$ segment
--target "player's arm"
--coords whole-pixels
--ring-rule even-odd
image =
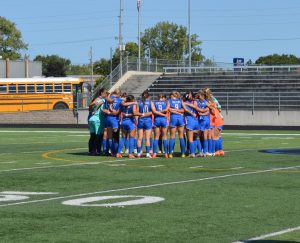
[[[166,116],[167,115],[163,113],[156,110],[156,108],[153,102],[151,102],[151,108],[154,115],[162,116]]]
[[[132,102],[128,102],[122,101],[121,104],[123,107],[127,107],[131,105],[137,105],[137,102],[136,101]]]
[[[187,104],[184,102],[182,102],[182,105],[185,112],[195,117],[196,117],[196,114],[195,114],[188,110],[186,106]]]

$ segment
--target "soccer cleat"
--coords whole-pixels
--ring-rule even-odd
[[[148,154],[147,152],[146,157],[147,158],[152,158],[152,157],[149,152]]]
[[[136,157],[141,158],[141,154],[140,153],[136,155],[138,156]]]
[[[157,155],[156,153],[152,155],[153,160],[154,159],[158,156]]]
[[[225,154],[226,153],[222,150],[219,151],[219,156],[224,156]]]
[[[196,157],[195,154],[191,154],[190,153],[189,158],[195,158]]]
[[[169,158],[173,158],[173,154],[169,154],[168,158],[169,156]]]
[[[128,157],[130,159],[135,159],[135,156],[131,154],[129,154]]]
[[[134,154],[137,154],[137,149],[134,149]]]
[[[159,149],[158,154],[162,154],[162,150],[161,152]]]
[[[182,153],[181,158],[185,158],[186,156],[187,155],[183,154]]]
[[[118,158],[122,158],[122,154],[120,153],[119,153],[115,156]]]
[[[216,158],[218,156],[220,156],[220,151],[216,151],[215,154]]]
[[[167,159],[169,158],[169,157],[167,153],[163,156]]]
[[[125,154],[128,154],[129,152],[128,148],[125,152]]]

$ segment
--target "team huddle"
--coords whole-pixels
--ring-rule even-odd
[[[163,153],[165,158],[173,158],[175,150],[176,136],[177,131],[180,148],[180,156],[184,158],[187,156],[191,157],[224,156],[221,133],[223,128],[224,121],[221,112],[221,106],[210,90],[206,88],[195,94],[192,91],[185,93],[182,97],[178,91],[172,91],[168,99],[163,93],[158,96],[156,101],[151,101],[148,90],[144,91],[138,102],[133,95],[121,94],[120,90],[115,90],[110,94],[104,89],[99,90],[98,95],[91,103],[89,107],[89,118],[88,120],[90,133],[89,148],[89,154],[94,155],[105,155],[120,158],[125,154],[130,158],[141,158],[145,146],[146,158],[156,158],[159,153]]]

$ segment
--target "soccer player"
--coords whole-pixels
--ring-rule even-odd
[[[194,97],[194,96],[191,90],[190,92],[187,92],[185,96],[185,102],[183,102],[183,108],[185,112],[186,122],[187,137],[188,141],[189,149],[190,153],[189,157],[191,158],[195,158],[196,146],[195,148],[194,138],[194,134],[196,130],[197,132],[199,128],[198,123],[197,112],[195,108],[192,106],[195,106]]]
[[[138,108],[136,114],[139,118],[138,119],[138,126],[137,124],[138,130],[138,135],[137,148],[138,158],[142,157],[141,156],[142,145],[142,141],[144,137],[144,133],[145,133],[146,153],[146,157],[149,158],[153,158],[150,154],[151,145],[150,142],[150,138],[152,134],[152,104],[148,90],[147,90],[142,93],[142,97],[141,101],[138,102]]]
[[[156,158],[158,149],[158,145],[160,137],[162,138],[164,148],[165,158],[168,158],[168,142],[167,138],[168,124],[168,120],[167,115],[168,117],[169,104],[166,99],[166,97],[164,94],[160,94],[157,101],[153,102],[152,103],[152,111],[154,115],[154,133],[153,154],[153,158]]]
[[[93,100],[89,106],[89,110],[91,114],[89,120],[88,119],[90,133],[89,148],[89,153],[92,155],[101,154],[101,147],[103,136],[104,131],[103,118],[101,114],[103,109],[106,95],[106,90],[104,89],[100,89],[98,93],[98,97]]]
[[[108,129],[109,146],[113,157],[116,157],[118,151],[119,137],[119,128],[120,112],[121,104],[123,100],[120,96],[120,91],[121,90],[117,89],[116,90],[112,92],[112,94],[108,96],[106,100],[107,104],[106,109],[103,109],[103,112],[106,113],[106,125]]]
[[[125,140],[129,137],[129,148],[128,157],[131,159],[135,158],[133,154],[135,135],[136,137],[136,128],[135,119],[134,117],[137,109],[135,100],[134,96],[130,95],[126,96],[126,100],[122,102],[121,111],[122,120],[121,123],[122,137],[120,141],[118,155],[117,153],[117,157],[122,157],[121,153],[122,147],[123,149],[124,144],[126,144]]]
[[[185,156],[185,150],[184,129],[184,124],[185,126],[184,117],[184,110],[182,106],[182,101],[180,97],[180,94],[176,91],[172,91],[170,95],[169,103],[170,107],[169,109],[170,115],[170,132],[169,153],[169,158],[173,158],[173,155],[175,144],[176,131],[178,131],[179,140],[180,140],[181,157],[184,158]]]

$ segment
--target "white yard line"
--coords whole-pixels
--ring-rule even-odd
[[[300,134],[280,134],[264,133],[229,133],[225,132],[221,134],[224,135],[230,135],[245,136],[300,136]]]
[[[189,167],[190,169],[203,168],[203,166],[195,166],[193,167]]]
[[[110,163],[119,162],[131,161],[138,160],[148,160],[148,158],[142,158],[138,159],[132,159],[114,160],[108,160],[99,162],[95,162],[77,163],[73,163],[60,165],[44,166],[29,167],[21,168],[10,169],[0,170],[0,173],[6,172],[21,171],[36,170],[53,168],[68,167],[76,166],[93,165]]]
[[[43,165],[52,164],[52,162],[44,162],[42,163],[34,163],[38,165]]]
[[[148,168],[154,168],[163,167],[166,165],[153,165],[151,166],[143,166],[141,167]]]
[[[56,197],[36,200],[26,201],[15,203],[4,204],[0,205],[0,207],[10,206],[15,205],[29,204],[34,203],[45,202],[62,199],[79,197],[108,193],[115,192],[119,192],[133,190],[149,188],[161,187],[163,186],[174,185],[190,183],[211,180],[221,179],[233,177],[244,176],[249,175],[266,173],[281,170],[287,170],[296,168],[300,168],[300,166],[291,166],[293,167],[274,168],[265,170],[261,170],[249,172],[240,173],[223,175],[219,176],[210,177],[194,179],[189,180],[177,181],[154,184],[139,186],[130,187],[117,189],[113,189],[101,191],[92,192],[88,193],[77,194],[65,196]]]
[[[276,236],[292,232],[300,230],[300,226],[298,226],[294,228],[290,228],[276,232],[271,233],[263,235],[256,237],[250,239],[244,240],[233,242],[234,243],[247,243],[253,241],[260,240]]]
[[[26,131],[25,129],[25,131],[15,130],[0,130],[0,133],[61,133],[78,134],[89,134],[89,132],[87,131],[59,131],[55,130],[57,131],[49,130],[30,130]]]
[[[0,162],[0,164],[12,164],[17,162],[15,161],[3,161],[5,162]]]

